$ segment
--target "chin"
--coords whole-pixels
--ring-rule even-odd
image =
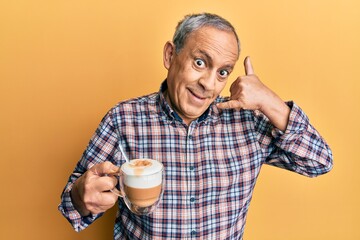
[[[190,118],[195,119],[196,119],[200,117],[205,111],[204,109],[204,111],[190,112],[188,116],[193,116]]]

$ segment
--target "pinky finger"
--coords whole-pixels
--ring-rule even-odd
[[[219,103],[216,105],[219,109],[238,109],[238,110],[242,108],[242,104],[238,101],[236,100],[230,100],[230,101]]]

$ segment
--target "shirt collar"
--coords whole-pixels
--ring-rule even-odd
[[[179,115],[172,108],[165,99],[164,92],[168,88],[167,84],[167,80],[164,80],[161,85],[160,87],[159,94],[159,102],[161,109],[165,114],[173,120],[180,121],[178,122],[183,122],[183,121]],[[220,112],[218,108],[214,105],[218,102],[218,99],[216,99],[214,104],[213,102],[209,107],[196,121],[199,123],[204,121],[217,120],[219,116]]]

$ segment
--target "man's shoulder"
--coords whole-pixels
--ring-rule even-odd
[[[132,115],[143,114],[147,112],[156,112],[157,110],[157,103],[159,99],[159,94],[157,93],[152,93],[145,95],[127,99],[119,102],[111,109],[112,114],[128,115]]]
[[[120,107],[133,106],[148,105],[155,104],[157,100],[156,100],[158,97],[158,93],[152,93],[145,95],[127,99],[119,102],[114,106],[116,107]]]

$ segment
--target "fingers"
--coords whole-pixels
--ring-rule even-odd
[[[93,166],[90,170],[95,174],[99,176],[103,176],[109,174],[113,174],[119,172],[120,168],[111,163],[112,162],[107,161]]]
[[[118,182],[116,178],[117,177],[111,176],[102,176],[104,177],[100,177],[95,181],[93,181],[93,183],[92,188],[98,192],[104,192],[108,191],[112,189],[116,186]]]
[[[91,213],[95,214],[98,214],[106,211],[112,207],[116,202],[118,198],[119,197],[110,192],[103,192],[88,198],[83,199],[86,205],[86,207]]]
[[[108,190],[114,189],[118,181],[114,174],[119,171],[119,167],[117,167],[110,162],[103,162],[94,166],[86,172],[79,178],[75,182],[72,190],[71,191],[71,197],[75,207],[83,217],[91,213],[99,213],[105,211],[115,204],[118,197]]]
[[[247,56],[244,61],[245,73],[247,75],[254,75],[254,72],[251,61],[249,56]]]
[[[231,95],[230,97],[231,101],[223,102],[216,105],[220,109],[238,109],[236,110],[243,109],[258,109],[258,104],[256,96],[259,90],[260,81],[255,74],[249,55],[244,60],[244,65],[246,76],[241,76],[236,79],[232,84],[230,88]]]
[[[118,181],[116,177],[114,175],[119,172],[120,168],[107,161],[102,163],[95,165],[89,170],[89,174],[87,174],[86,181],[86,185],[88,188],[88,190],[99,192],[109,191],[109,190],[114,188],[116,185]]]
[[[216,106],[220,109],[238,109],[242,108],[242,104],[239,101],[235,100],[228,100],[230,101],[218,103]]]

